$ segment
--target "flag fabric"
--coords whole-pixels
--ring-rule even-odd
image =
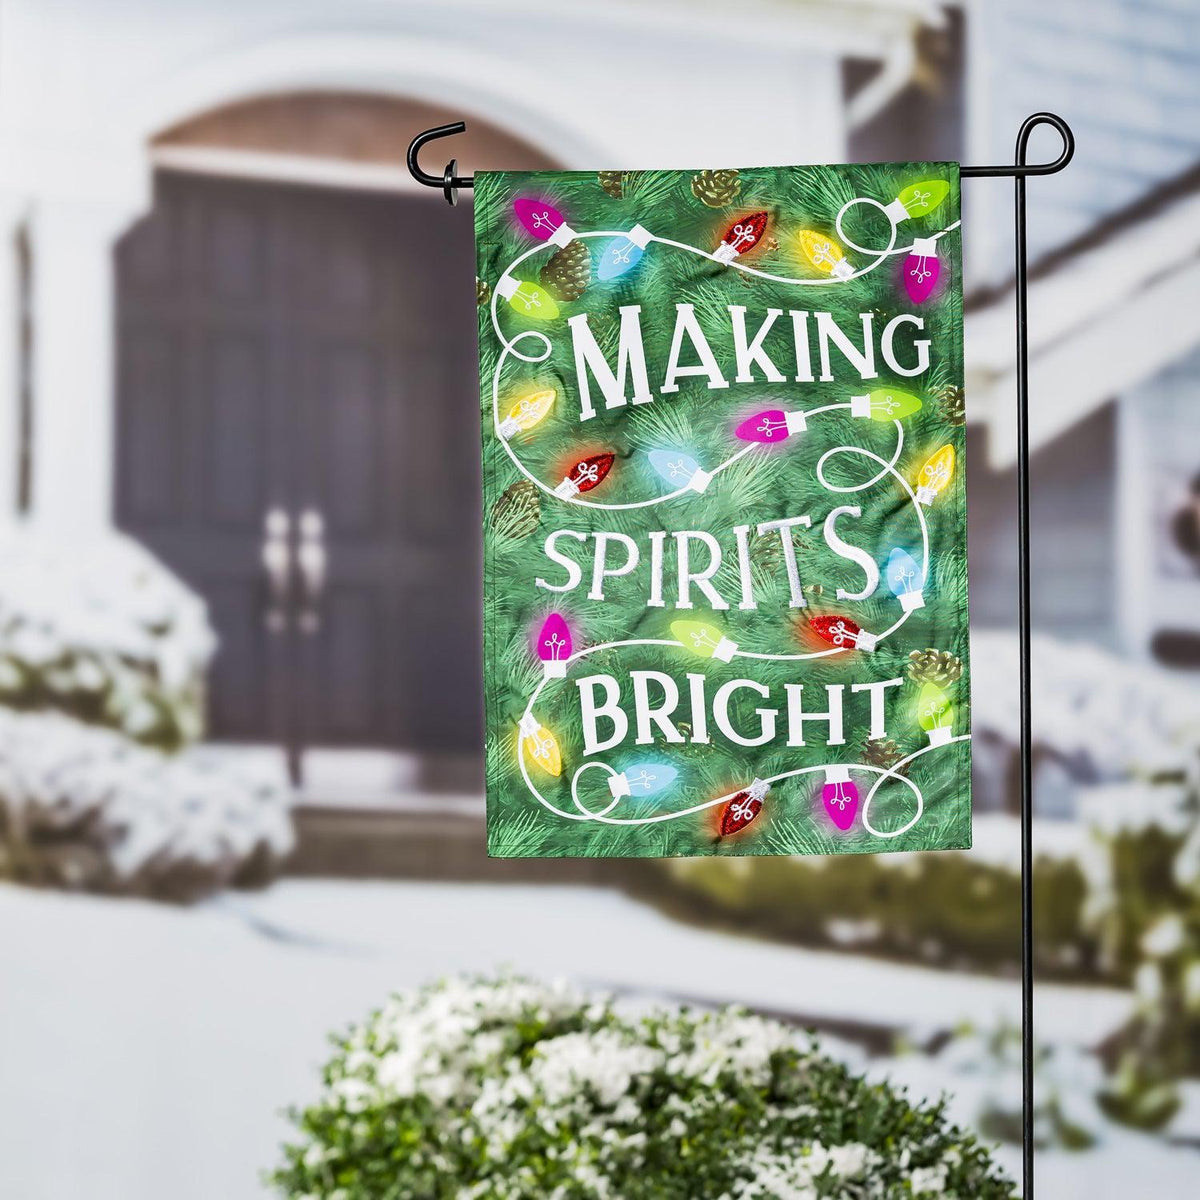
[[[495,856],[628,856],[793,854],[960,848],[970,845],[970,731],[959,189],[957,164],[919,163],[689,171],[484,173],[475,176],[484,494],[484,626],[488,851]]]

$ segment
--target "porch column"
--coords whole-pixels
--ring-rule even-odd
[[[0,196],[0,521],[9,519],[16,512],[18,469],[20,446],[20,276],[18,237],[25,205],[15,197]]]
[[[137,215],[136,207],[104,201],[94,202],[50,199],[36,201],[31,212],[33,352],[32,517],[47,527],[83,532],[107,526],[112,520],[114,447],[114,391],[115,299],[113,249],[117,237]]]

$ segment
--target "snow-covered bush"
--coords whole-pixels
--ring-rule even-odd
[[[1110,781],[1134,776],[1193,770],[1200,759],[1200,691],[1188,680],[1155,667],[1128,660],[1096,646],[1039,635],[1032,642],[1034,748],[1055,757],[1082,781]],[[974,737],[991,737],[1016,751],[1020,731],[1018,641],[1014,632],[976,632],[971,637],[972,713]]]
[[[908,1200],[921,1197],[1009,1198],[1013,1190],[973,1137],[947,1122],[941,1105],[916,1107],[888,1086],[869,1084],[820,1052],[813,1038],[740,1010],[701,1013],[665,1008],[635,1019],[565,988],[515,979],[454,979],[390,998],[383,1008],[336,1040],[319,1101],[294,1117],[300,1132],[271,1179],[280,1192],[296,1200],[379,1200],[386,1196],[452,1200]]]
[[[293,843],[285,790],[270,778],[254,777],[241,768],[188,751],[173,756],[139,745],[114,731],[87,725],[60,713],[21,713],[0,709],[0,876],[73,888],[189,899],[222,886],[262,882],[271,877]]]
[[[216,645],[202,602],[138,543],[116,532],[96,532],[78,540],[48,535],[30,524],[0,526],[0,705],[26,710],[60,710],[87,722],[117,729],[141,742],[169,749],[195,740],[203,733],[204,674]]]

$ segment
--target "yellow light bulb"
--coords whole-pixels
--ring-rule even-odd
[[[929,505],[948,485],[953,477],[955,465],[955,453],[953,445],[947,444],[938,450],[926,460],[918,472],[916,480],[917,487],[916,501],[924,505]]]
[[[808,261],[820,272],[841,280],[845,280],[853,276],[854,272],[850,263],[846,261],[844,251],[834,238],[810,229],[805,229],[796,235],[797,244]]]
[[[497,294],[508,301],[509,305],[520,315],[537,320],[551,320],[559,315],[558,305],[550,293],[538,285],[530,282],[519,281],[505,274],[496,285]]]
[[[672,634],[683,646],[702,658],[715,658],[721,661],[730,662],[737,648],[737,644],[725,636],[719,627],[707,622],[685,619],[672,622],[670,628]]]
[[[548,773],[556,777],[562,774],[562,760],[560,748],[554,735],[537,721],[530,712],[522,718],[519,727],[519,734],[524,752],[531,760]]]
[[[551,409],[556,399],[556,390],[551,388],[527,394],[519,399],[513,406],[499,428],[500,435],[507,438],[518,432],[528,431],[544,419]]]

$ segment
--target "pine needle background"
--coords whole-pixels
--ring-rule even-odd
[[[947,283],[925,305],[913,306],[900,284],[901,254],[859,280],[801,288],[763,280],[654,242],[633,272],[605,284],[595,280],[551,322],[530,321],[500,301],[499,320],[509,336],[528,328],[550,336],[554,350],[542,364],[508,359],[499,383],[502,413],[521,394],[547,385],[559,391],[554,410],[537,427],[510,442],[528,469],[551,487],[583,456],[605,449],[617,454],[610,476],[587,499],[627,502],[669,491],[647,462],[646,450],[682,449],[709,470],[743,446],[732,433],[743,418],[764,408],[813,408],[891,384],[922,395],[922,411],[904,420],[905,446],[897,468],[911,482],[929,453],[950,442],[958,458],[954,480],[926,512],[932,549],[925,605],[871,655],[855,651],[805,662],[705,661],[672,647],[632,647],[591,655],[544,689],[534,714],[557,736],[565,762],[560,779],[530,768],[541,791],[563,810],[571,810],[570,777],[585,758],[576,677],[605,672],[618,679],[631,730],[625,743],[602,757],[616,769],[648,759],[672,762],[681,772],[673,790],[639,802],[624,800],[614,816],[686,807],[806,763],[859,762],[868,727],[868,696],[845,691],[846,743],[827,747],[821,723],[807,725],[808,746],[787,748],[785,682],[804,682],[806,709],[824,710],[824,685],[904,677],[910,651],[936,646],[964,659],[963,677],[946,690],[956,706],[955,734],[970,731],[964,427],[944,418],[937,393],[963,383],[959,230],[938,242]],[[893,479],[858,494],[828,493],[815,478],[815,462],[831,444],[861,445],[888,459],[895,446],[895,427],[831,412],[814,418],[802,438],[754,451],[715,478],[706,493],[639,510],[612,512],[566,505],[541,492],[536,516],[507,537],[495,516],[522,478],[493,432],[492,379],[501,351],[486,303],[479,308],[484,481],[486,766],[489,854],[496,856],[625,856],[807,854],[964,848],[970,845],[970,755],[967,741],[932,750],[906,770],[925,795],[925,814],[909,832],[887,840],[870,835],[859,816],[848,833],[833,829],[820,802],[819,772],[774,785],[757,820],[741,835],[716,840],[712,811],[654,825],[623,827],[560,819],[529,794],[517,765],[517,723],[542,673],[531,639],[549,612],[563,612],[582,645],[633,638],[670,638],[669,623],[681,617],[711,620],[746,650],[795,653],[814,646],[800,632],[807,616],[841,612],[871,631],[887,628],[900,612],[885,582],[864,602],[835,601],[836,588],[860,589],[862,570],[828,550],[820,530],[828,511],[845,503],[862,505],[863,519],[843,518],[838,531],[874,556],[883,574],[889,550],[899,544],[919,558],[920,534],[909,503]],[[640,222],[655,234],[712,250],[735,219],[760,208],[769,212],[768,243],[745,255],[745,264],[789,276],[815,276],[791,240],[804,227],[832,234],[838,209],[856,195],[889,203],[907,183],[945,178],[951,193],[935,212],[899,225],[899,243],[934,234],[959,216],[958,166],[928,163],[741,169],[738,195],[724,209],[708,208],[691,191],[692,170],[627,173],[622,198],[608,196],[593,173],[478,173],[474,192],[479,277],[491,286],[532,241],[513,216],[512,199],[523,194],[553,203],[576,230],[625,230]],[[832,348],[834,383],[736,384],[728,305],[745,305],[751,334],[771,307],[784,309],[765,345],[784,376],[796,373],[787,310],[829,311],[855,344],[861,341],[860,313],[875,312],[875,338],[893,316],[914,311],[931,341],[929,371],[920,377],[891,376],[877,352],[878,380],[866,381]],[[635,745],[629,669],[663,670],[680,681],[681,704],[674,717],[687,734],[687,672],[707,672],[709,699],[726,678],[751,678],[772,689],[770,701],[743,692],[730,709],[734,726],[754,730],[756,706],[780,708],[776,743],[755,749],[727,743],[709,718],[710,745]],[[614,365],[621,304],[639,304],[653,403],[608,410],[594,387],[597,416],[581,424],[568,317],[586,311],[597,342]],[[674,609],[674,552],[668,537],[663,583],[667,608],[645,608],[649,579],[646,532],[661,529],[707,530],[720,541],[726,560],[714,583],[732,606],[725,612]],[[628,533],[643,557],[633,574],[606,581],[604,603],[587,601],[592,549],[568,548],[584,569],[580,588],[562,595],[534,587],[538,576],[560,583],[564,572],[543,553],[545,538],[554,528]],[[758,610],[741,612],[732,528],[805,513],[814,526],[794,533],[809,608],[792,610],[777,533],[750,539]],[[710,392],[703,379],[681,379],[679,392],[658,396],[679,301],[690,302],[731,386]],[[888,692],[887,733],[907,755],[927,742],[915,719],[917,684]],[[915,797],[902,783],[887,782],[872,804],[871,823],[887,831],[909,821]],[[845,231],[864,247],[886,245],[888,222],[876,208],[859,204],[845,217]],[[826,473],[837,482],[860,480],[877,466],[848,454],[831,461]],[[608,800],[602,771],[593,771],[581,782],[581,796],[597,808]],[[533,283],[556,248],[548,245],[514,272]],[[594,266],[606,240],[586,239]],[[854,775],[864,797],[874,776]]]

